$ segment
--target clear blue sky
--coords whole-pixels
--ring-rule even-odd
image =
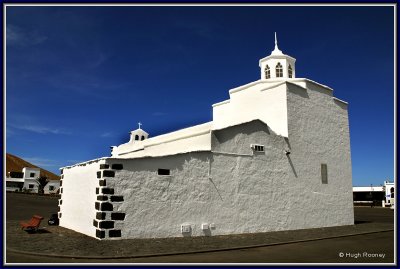
[[[6,141],[7,151],[51,171],[58,173],[58,168],[78,162],[110,155],[110,146],[128,142],[129,131],[137,128],[137,121],[152,136],[212,120],[212,104],[228,99],[228,90],[259,79],[258,61],[272,52],[274,45],[274,30],[278,33],[279,48],[285,53],[296,58],[296,76],[308,78],[332,87],[336,97],[349,102],[350,127],[353,175],[353,185],[382,184],[384,180],[394,179],[394,20],[393,7],[153,7],[7,7]]]

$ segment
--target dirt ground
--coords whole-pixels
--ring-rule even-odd
[[[21,255],[17,255],[18,251],[34,252],[44,254],[66,256],[67,261],[69,256],[87,256],[88,260],[81,259],[81,261],[87,262],[109,258],[109,263],[117,259],[123,259],[117,262],[123,262],[127,259],[134,259],[138,262],[146,262],[139,259],[148,259],[147,255],[160,254],[165,254],[235,248],[258,245],[277,244],[284,242],[332,237],[332,241],[341,239],[335,237],[353,234],[393,230],[394,217],[393,210],[385,208],[355,208],[356,225],[336,227],[289,231],[238,235],[203,237],[154,239],[138,239],[101,241],[59,226],[47,226],[47,220],[51,213],[57,212],[57,206],[58,198],[23,194],[7,193],[6,200],[6,238],[7,262],[24,262],[23,259],[18,260]],[[394,243],[393,232],[384,234],[374,234],[366,235],[358,241],[347,236],[348,242],[353,242],[353,247],[357,248],[357,244],[366,244],[364,242],[374,242],[374,246],[379,243],[382,247],[377,246],[376,250],[380,249],[386,253],[386,258],[373,260],[373,262],[393,262],[393,247]],[[38,233],[30,234],[21,230],[19,224],[20,220],[29,220],[34,213],[44,216],[45,218]],[[315,244],[323,245],[323,241],[314,241]],[[313,243],[301,243],[305,247]],[[189,254],[199,257],[205,254]],[[151,261],[157,261],[158,257],[153,257]],[[219,257],[223,257],[223,252],[219,252]],[[344,236],[341,242],[347,242]],[[276,250],[283,246],[274,246]],[[346,262],[345,258],[338,261]],[[334,252],[336,259],[338,252]],[[33,256],[30,261],[35,262]],[[302,251],[297,251],[298,256]],[[261,257],[266,257],[264,253]],[[353,262],[353,259],[347,262]]]

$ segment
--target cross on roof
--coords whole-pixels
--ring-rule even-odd
[[[141,129],[141,127],[142,123],[140,122],[138,122],[139,129]]]

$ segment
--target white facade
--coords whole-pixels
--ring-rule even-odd
[[[22,170],[23,176],[20,178],[7,177],[6,180],[6,190],[9,191],[21,191],[26,190],[30,192],[37,193],[39,188],[39,184],[37,180],[40,176],[40,169],[38,168],[32,168],[24,167]]]
[[[44,194],[54,194],[58,193],[60,186],[60,181],[58,180],[49,180],[43,189]]]
[[[6,191],[18,192],[23,191],[27,191],[33,193],[39,193],[40,184],[38,180],[40,176],[40,168],[34,168],[24,167],[21,173],[18,172],[18,174],[23,174],[18,177],[7,176],[6,181]],[[43,190],[45,194],[52,194],[57,193],[60,186],[60,180],[49,180],[45,186]]]
[[[332,89],[308,79],[295,77],[295,59],[282,53],[276,46],[273,53],[260,61],[261,73],[267,64],[274,65],[278,60],[283,67],[282,78],[272,74],[270,78],[264,78],[229,91],[230,99],[213,105],[213,121],[152,138],[140,128],[131,132],[130,142],[112,148],[112,156],[98,159],[62,168],[62,181],[59,218],[61,226],[101,239],[122,238],[146,238],[235,234],[313,228],[354,224],[349,131],[347,103],[334,97]],[[287,74],[289,63],[292,69],[291,78]],[[134,139],[142,134],[147,135],[142,139]]]

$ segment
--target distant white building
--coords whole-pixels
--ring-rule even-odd
[[[43,190],[44,192],[44,194],[57,194],[59,190],[60,186],[60,181],[58,180],[49,180]]]
[[[21,172],[10,172],[7,178],[6,179],[6,190],[9,191],[21,191],[26,190],[30,192],[37,193],[39,188],[39,184],[37,180],[40,176],[40,169],[38,168],[34,168],[24,167]]]
[[[40,168],[34,168],[24,167],[21,172],[9,172],[8,177],[6,177],[6,191],[11,191],[16,192],[27,191],[33,193],[38,193],[40,184],[38,180],[40,176]],[[50,180],[43,189],[45,194],[57,193],[60,186],[59,180]]]
[[[395,201],[395,187],[394,182],[384,181],[384,184],[380,186],[357,186],[353,187],[353,196],[354,204],[359,205],[382,204],[382,206],[393,206]]]
[[[275,41],[275,48],[270,55],[259,61],[260,79],[229,91],[230,99],[213,105],[213,121],[151,138],[141,127],[131,132],[129,142],[112,148],[112,156],[97,159],[62,168],[59,210],[60,225],[99,239],[126,238],[151,238],[189,236],[204,236],[291,230],[354,224],[348,113],[348,104],[334,96],[331,88],[306,78],[296,78],[295,59],[282,53]]]

